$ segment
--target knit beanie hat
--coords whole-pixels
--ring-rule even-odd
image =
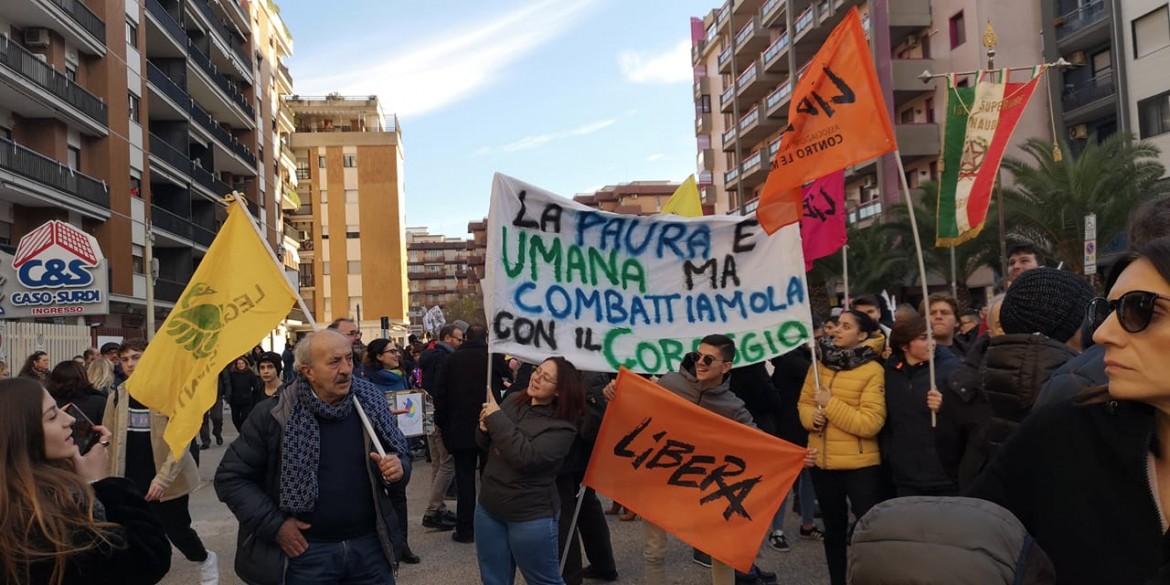
[[[1066,342],[1077,333],[1084,318],[1087,305],[1095,295],[1092,287],[1082,278],[1070,272],[1047,267],[1026,270],[1017,277],[1008,290],[1002,303],[1000,318],[1002,328],[1007,333],[1039,333],[1059,342]]]

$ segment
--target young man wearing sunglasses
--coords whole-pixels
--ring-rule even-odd
[[[696,351],[686,355],[678,371],[665,374],[658,380],[658,384],[687,400],[724,417],[754,427],[753,419],[742,400],[729,390],[729,376],[736,353],[734,341],[727,336],[715,334],[704,337]],[[643,520],[645,537],[644,556],[646,563],[646,582],[652,585],[665,585],[667,581],[665,565],[668,544],[667,531]],[[731,568],[702,554],[703,565],[712,566],[712,584],[717,585],[775,583],[776,574],[764,572],[754,566],[751,574],[738,574]],[[614,383],[605,388],[606,399],[612,400],[614,396]],[[701,552],[696,551],[696,562],[700,561]]]

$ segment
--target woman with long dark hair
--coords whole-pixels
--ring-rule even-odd
[[[84,366],[72,360],[61,362],[55,366],[50,374],[48,389],[60,408],[70,403],[75,404],[93,423],[98,425],[102,424],[107,398],[96,391],[88,378]]]
[[[36,351],[27,358],[17,376],[29,378],[36,380],[42,384],[47,385],[49,372],[49,357],[46,351]]]
[[[171,548],[160,524],[148,510],[145,500],[126,479],[107,477],[109,430],[94,426],[102,438],[82,457],[72,439],[73,418],[59,409],[52,397],[37,381],[18,378],[0,381],[0,570],[3,584],[31,583],[56,585],[109,583],[156,584],[170,569]]]
[[[1170,343],[1170,238],[1152,240],[1114,265],[1112,276],[1116,276],[1107,298],[1094,299],[1087,310],[1101,324],[1092,339],[1105,347],[1104,363],[1109,385],[1088,390],[1072,404],[1054,405],[1033,412],[1002,447],[988,469],[976,481],[969,495],[999,503],[1018,518],[1053,562],[1059,582],[1066,585],[1106,583],[1122,585],[1170,582],[1170,562],[1164,553],[1170,518],[1170,362],[1165,355]]]
[[[481,481],[481,493],[475,515],[474,529],[481,579],[485,585],[512,585],[518,567],[529,585],[564,585],[558,566],[558,516],[560,504],[555,483],[557,473],[569,452],[577,433],[577,425],[585,409],[583,375],[564,357],[552,357],[542,362],[533,373],[526,388],[510,395],[499,405],[492,399],[486,402],[481,413],[477,441],[489,454]]]

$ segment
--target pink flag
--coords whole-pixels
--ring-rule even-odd
[[[846,213],[844,197],[844,171],[840,170],[825,176],[804,187],[802,191],[803,201],[803,214],[801,222],[801,231],[806,271],[811,270],[813,261],[836,252],[847,242],[846,227]]]

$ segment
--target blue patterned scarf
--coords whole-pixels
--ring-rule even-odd
[[[310,512],[315,509],[318,496],[318,473],[320,458],[320,428],[317,419],[338,420],[344,419],[354,411],[353,401],[356,396],[384,446],[389,445],[401,458],[409,453],[406,441],[397,426],[397,421],[390,411],[384,394],[367,381],[352,377],[350,391],[343,400],[335,404],[327,404],[320,400],[303,377],[298,376],[289,387],[295,394],[292,413],[284,431],[281,448],[280,497],[280,510],[295,514]]]

